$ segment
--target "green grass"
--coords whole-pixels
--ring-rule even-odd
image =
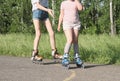
[[[120,37],[118,36],[110,37],[112,36],[106,35],[80,35],[79,38],[79,43],[81,58],[86,62],[94,63],[105,64],[120,64]],[[31,53],[33,48],[33,45],[34,35],[28,34],[8,34],[4,35],[0,34],[0,55],[18,56],[21,57],[31,57]],[[45,58],[51,58],[51,50],[49,42],[49,38],[48,34],[42,34],[41,39],[39,45],[39,54],[40,54]],[[66,40],[64,34],[60,34],[56,33],[56,43],[58,51],[62,54],[63,54],[64,46],[66,42]],[[73,49],[72,47],[70,53],[72,57],[73,55]]]

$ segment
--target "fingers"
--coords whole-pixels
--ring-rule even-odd
[[[57,31],[60,32],[60,26],[58,26]]]
[[[50,9],[48,9],[48,14],[49,12],[50,16],[54,18],[54,14],[53,13],[54,11]]]
[[[52,9],[48,9],[47,12],[48,12],[50,16],[54,18],[54,11]],[[60,26],[58,26],[57,31],[60,32]]]
[[[58,27],[57,31],[60,32],[60,29]]]
[[[57,29],[58,32],[60,32],[60,29]]]

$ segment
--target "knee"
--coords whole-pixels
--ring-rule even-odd
[[[36,32],[36,37],[40,37],[41,36],[41,32]]]
[[[75,44],[78,43],[78,40],[73,40],[72,44],[73,43]]]
[[[50,38],[51,37],[55,37],[53,36],[55,35],[53,31],[49,33]]]
[[[72,44],[73,43],[73,39],[69,39],[68,41],[67,39],[67,43]]]

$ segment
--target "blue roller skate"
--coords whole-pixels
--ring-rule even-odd
[[[80,67],[84,68],[84,66],[83,62],[80,58],[78,54],[75,54],[75,62],[77,67],[82,68]]]
[[[62,60],[62,64],[65,68],[66,66],[68,70],[69,68],[69,55],[68,54],[64,54]]]

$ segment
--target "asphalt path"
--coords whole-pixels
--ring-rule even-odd
[[[77,68],[75,64],[70,64],[70,69],[68,70],[61,65],[61,63],[54,63],[54,61],[53,60],[49,60],[45,59],[42,64],[36,64],[31,62],[30,58],[13,57],[9,56],[0,56],[0,81],[120,81],[120,66],[116,65],[107,65],[91,64],[85,63],[85,69],[81,68]]]

